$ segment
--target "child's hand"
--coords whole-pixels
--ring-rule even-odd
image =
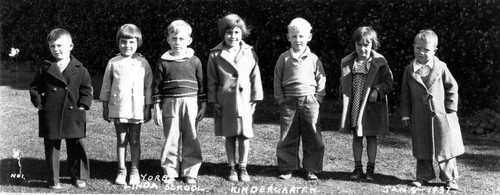
[[[144,123],[146,123],[150,121],[151,119],[151,109],[150,105],[146,105],[145,107],[144,105]]]
[[[196,121],[200,121],[204,118],[206,110],[206,102],[201,102],[200,106],[196,119]]]
[[[104,101],[102,102],[103,106],[103,119],[108,122],[110,122],[109,115],[108,102],[106,101]]]
[[[376,102],[378,98],[378,90],[374,89],[370,94],[369,101],[372,102]]]
[[[406,127],[410,127],[411,125],[411,119],[404,119],[406,120],[402,120],[402,122]]]
[[[159,126],[163,126],[162,117],[162,112],[160,108],[160,103],[155,103],[154,106],[153,117],[156,125]]]

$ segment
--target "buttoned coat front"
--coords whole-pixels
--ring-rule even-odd
[[[464,153],[464,148],[458,118],[456,113],[458,106],[458,85],[448,69],[445,63],[434,57],[434,63],[427,80],[425,82],[414,70],[413,62],[407,66],[404,73],[401,91],[401,113],[402,117],[410,117],[411,121],[411,128],[413,151],[413,155],[420,160],[436,160],[439,162],[453,158]],[[453,112],[447,113],[447,109]]]
[[[92,93],[91,78],[86,68],[76,59],[72,55],[71,60],[65,70],[61,73],[55,63],[50,63],[40,68],[36,73],[35,77],[30,86],[30,91],[31,101],[35,107],[40,108],[38,112],[39,116],[39,136],[52,140],[61,139],[82,138],[86,136],[86,111],[91,107]],[[83,110],[78,108],[84,108]]]
[[[240,52],[233,59],[224,47],[223,43],[221,43],[211,50],[207,65],[207,88],[208,102],[220,104],[221,108],[221,115],[215,114],[215,135],[228,137],[242,135],[248,138],[254,137],[251,102],[263,100],[263,92],[259,67],[257,57],[251,46],[242,42]],[[238,121],[241,116],[241,126]]]
[[[103,81],[99,98],[104,102],[108,102],[109,114],[107,115],[111,118],[118,118],[144,120],[144,106],[147,105],[152,104],[152,71],[150,66],[146,59],[140,54],[136,53],[129,57],[124,57],[120,55],[113,57],[108,63],[103,77]]]
[[[391,92],[393,88],[393,80],[392,73],[385,58],[380,54],[372,50],[372,61],[363,89],[363,96],[361,100],[359,115],[355,135],[360,136],[365,136],[384,135],[389,128],[388,109],[387,94]],[[341,131],[350,131],[352,126],[351,121],[351,110],[353,98],[352,90],[353,76],[353,65],[357,55],[355,51],[342,59],[341,64],[340,90],[343,104],[343,108],[340,127]],[[377,90],[379,94],[377,101],[373,102],[367,101],[372,90]]]

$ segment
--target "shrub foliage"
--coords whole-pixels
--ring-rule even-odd
[[[229,13],[238,13],[252,28],[252,34],[245,41],[253,45],[259,57],[261,70],[265,87],[272,88],[274,66],[279,55],[289,47],[286,37],[286,26],[294,17],[302,17],[311,22],[313,29],[313,39],[310,45],[313,52],[317,54],[325,65],[327,76],[327,88],[329,97],[338,97],[339,67],[341,58],[354,50],[354,45],[351,41],[351,34],[357,27],[365,25],[371,26],[378,32],[382,46],[379,50],[388,60],[394,75],[396,86],[391,98],[391,105],[396,106],[403,72],[405,68],[413,58],[412,44],[414,36],[422,29],[432,29],[439,35],[439,49],[436,56],[446,62],[459,83],[463,109],[470,110],[487,107],[498,99],[498,90],[493,81],[500,72],[498,66],[500,28],[498,23],[499,3],[494,0],[403,0],[337,0],[333,1],[321,0],[263,0],[259,1],[245,0],[213,0],[191,1],[165,0],[18,0],[14,1],[0,1],[0,16],[1,34],[0,49],[3,54],[11,47],[21,48],[20,59],[38,61],[49,54],[44,38],[52,28],[60,27],[69,30],[73,36],[75,47],[73,54],[78,58],[93,72],[102,72],[108,60],[119,52],[115,43],[116,30],[124,23],[133,23],[140,27],[144,37],[144,45],[138,50],[153,64],[160,55],[169,48],[165,39],[167,24],[176,19],[184,19],[193,26],[193,42],[191,46],[205,63],[210,49],[223,40],[218,37],[216,28],[218,19]]]

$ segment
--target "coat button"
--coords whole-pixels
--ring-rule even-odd
[[[69,106],[69,108],[67,109],[72,110],[73,108],[73,106]]]
[[[67,91],[68,89],[68,87],[63,88]]]
[[[53,88],[52,91],[57,91],[57,88]]]

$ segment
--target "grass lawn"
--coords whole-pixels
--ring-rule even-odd
[[[61,157],[61,179],[63,190],[54,191],[47,188],[45,180],[45,167],[43,145],[43,140],[38,137],[38,119],[36,109],[30,104],[27,86],[34,73],[27,70],[14,72],[10,70],[0,69],[0,192],[15,193],[148,193],[175,194],[237,194],[241,193],[268,194],[291,194],[295,193],[326,194],[438,194],[447,193],[438,180],[431,181],[430,186],[423,187],[419,192],[407,185],[414,179],[416,161],[412,155],[409,129],[402,128],[397,114],[391,114],[391,124],[390,135],[379,138],[375,182],[351,181],[347,177],[354,167],[351,148],[351,135],[336,131],[339,123],[340,108],[337,99],[326,99],[321,108],[322,115],[321,120],[326,148],[324,159],[324,172],[319,175],[320,181],[305,181],[300,174],[296,174],[292,179],[285,181],[278,179],[276,147],[279,136],[279,113],[272,97],[272,91],[267,91],[265,101],[259,104],[255,116],[255,138],[251,140],[251,148],[248,169],[251,176],[251,182],[245,183],[228,182],[225,178],[227,169],[223,138],[213,136],[213,119],[210,114],[199,124],[199,135],[202,146],[204,162],[199,173],[198,185],[194,187],[185,185],[178,180],[173,186],[164,186],[154,178],[161,175],[160,156],[163,139],[162,129],[149,122],[143,126],[141,134],[142,155],[140,165],[141,174],[145,176],[141,187],[133,189],[112,184],[116,175],[115,132],[113,125],[105,122],[101,117],[101,103],[95,100],[87,116],[87,137],[85,141],[91,165],[91,178],[88,182],[88,188],[78,189],[69,184],[69,176],[66,170],[66,147],[63,141]],[[448,192],[455,194],[500,194],[500,145],[498,141],[489,139],[482,136],[464,133],[464,142],[466,146],[466,153],[457,158],[460,176],[459,183],[462,189],[460,192]],[[21,153],[21,161],[25,182],[15,184],[10,178],[12,173],[16,173],[16,160],[12,158],[12,149],[19,149]],[[363,163],[366,168],[366,153],[363,153]],[[97,82],[100,76],[93,76]]]

